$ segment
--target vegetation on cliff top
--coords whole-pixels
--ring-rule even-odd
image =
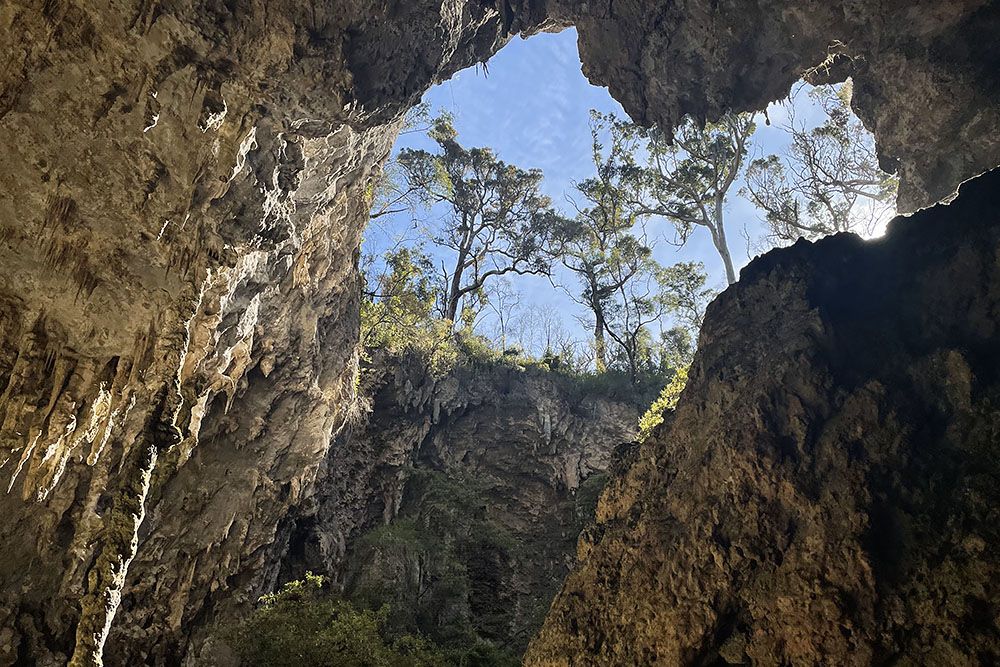
[[[651,243],[640,226],[648,213],[631,201],[635,194],[632,180],[631,144],[615,141],[606,150],[601,141],[599,120],[595,115],[592,150],[596,176],[577,184],[576,216],[564,216],[541,191],[542,172],[506,164],[490,148],[467,148],[460,143],[450,117],[444,114],[432,120],[428,134],[436,147],[435,151],[407,149],[401,152],[382,188],[400,194],[378,196],[378,200],[411,200],[411,206],[440,212],[418,242],[396,246],[364,261],[363,272],[366,281],[363,340],[371,348],[418,342],[442,358],[447,333],[476,346],[484,318],[493,320],[499,332],[490,342],[511,356],[526,352],[579,372],[624,371],[635,384],[652,373],[671,375],[666,358],[688,354],[705,305],[712,295],[702,265],[690,261],[663,267],[652,258]],[[570,337],[554,314],[536,311],[527,317],[515,315],[519,303],[508,278],[515,276],[545,276],[553,281],[557,265],[569,270],[577,285],[561,287],[588,310],[593,339],[586,345]]]
[[[503,161],[493,148],[463,146],[451,115],[443,112],[432,118],[426,106],[411,118],[410,134],[427,134],[420,147],[400,150],[373,191],[373,220],[403,222],[397,241],[361,259],[365,286],[363,342],[367,349],[419,349],[429,354],[436,372],[448,370],[461,358],[501,356],[592,376],[618,370],[637,384],[656,378],[661,387],[690,362],[706,303],[715,295],[702,263],[683,261],[667,266],[653,258],[658,243],[684,247],[694,235],[705,229],[724,265],[727,284],[736,281],[726,212],[730,196],[740,195],[762,212],[770,232],[762,248],[841,231],[871,234],[891,211],[896,179],[880,170],[870,135],[850,110],[851,82],[814,89],[809,96],[819,121],[812,126],[796,118],[796,105],[787,106],[787,120],[778,125],[790,141],[783,153],[760,156],[754,114],[732,114],[706,126],[685,120],[672,138],[605,113],[591,112],[591,176],[574,183],[561,205],[543,193],[543,172]],[[543,277],[583,308],[577,320],[590,334],[582,341],[563,313],[523,302],[519,286],[528,276]]]

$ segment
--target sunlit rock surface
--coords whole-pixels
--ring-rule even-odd
[[[350,597],[378,590],[376,604],[390,604],[406,613],[416,606],[417,631],[432,637],[466,627],[484,639],[517,652],[524,651],[574,560],[578,533],[590,517],[615,449],[635,439],[642,402],[627,386],[627,380],[609,384],[535,366],[519,367],[514,360],[463,362],[443,376],[434,377],[419,356],[381,361],[370,414],[356,425],[344,429],[335,440],[318,477],[314,498],[296,519],[283,569],[284,579],[301,578],[306,571],[324,574]],[[450,579],[434,582],[441,571],[448,571]]]
[[[739,281],[710,306],[697,358],[676,410],[633,454],[628,470],[611,481],[597,508],[597,523],[580,539],[580,565],[566,582],[528,656],[526,665],[877,664],[980,665],[1000,662],[1000,270],[1000,171],[966,184],[955,202],[894,221],[886,238],[868,243],[846,234],[769,253],[745,268]]]
[[[29,660],[46,664],[173,664],[183,659],[205,625],[269,589],[276,579],[283,518],[304,500],[351,401],[357,312],[355,259],[376,166],[391,148],[398,118],[432,83],[490,56],[514,34],[578,24],[585,70],[641,121],[671,124],[686,112],[713,117],[725,108],[760,108],[833,51],[840,55],[809,75],[815,81],[855,76],[855,107],[878,137],[886,164],[903,173],[902,203],[906,208],[947,194],[959,181],[997,162],[996,4],[981,1],[861,2],[440,2],[192,0],[17,0],[0,5],[0,485],[0,665]]]
[[[389,103],[361,108],[347,62],[352,40],[386,12],[365,2],[56,2],[5,3],[0,14],[0,337],[0,553],[0,665],[27,660],[56,664],[124,664],[172,664],[182,659],[195,628],[272,586],[281,519],[304,498],[351,401],[358,313],[355,257],[369,204],[373,169],[389,151],[395,134],[394,119],[434,78],[491,53],[499,46],[496,13],[486,8],[443,17],[439,7],[425,6],[406,26],[411,34],[370,55],[380,61],[418,52],[427,75],[412,94],[397,93]],[[479,56],[463,44],[487,27]],[[411,73],[399,67],[397,80],[410,84]]]

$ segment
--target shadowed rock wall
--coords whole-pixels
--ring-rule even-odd
[[[580,541],[578,569],[568,578],[526,660],[526,665],[879,664],[980,665],[1000,661],[1000,495],[1000,174],[999,170],[965,185],[954,203],[895,220],[885,238],[867,243],[848,233],[772,252],[744,268],[741,278],[711,305],[687,386],[674,413],[632,455],[627,472],[612,479],[598,504],[597,522]]]
[[[297,518],[283,572],[285,579],[302,578],[306,571],[327,575],[344,594],[378,605],[390,604],[404,629],[446,642],[460,631],[522,654],[574,560],[577,536],[591,513],[616,448],[635,439],[642,402],[623,380],[618,387],[533,366],[519,367],[512,361],[465,361],[437,378],[417,356],[377,363],[381,374],[366,421],[344,429],[334,441],[317,479],[314,495]]]

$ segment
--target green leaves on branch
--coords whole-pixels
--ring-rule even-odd
[[[476,294],[504,275],[544,275],[549,273],[551,264],[550,246],[561,219],[541,190],[542,172],[536,169],[525,170],[503,162],[488,148],[466,148],[459,144],[450,116],[442,115],[435,120],[429,135],[439,145],[436,152],[411,149],[401,151],[398,159],[410,188],[416,191],[424,206],[443,206],[447,213],[433,236],[434,244],[448,255],[435,269],[438,293],[437,310],[442,318],[456,322],[464,307],[474,304]]]
[[[641,372],[663,365],[654,360],[657,351],[648,327],[661,325],[664,318],[671,316],[685,326],[700,327],[702,310],[712,294],[704,287],[707,279],[702,265],[688,262],[664,268],[652,258],[652,250],[646,239],[643,223],[654,214],[649,186],[657,176],[651,168],[639,165],[636,160],[644,140],[651,153],[657,149],[651,138],[654,133],[605,115],[592,113],[591,133],[596,176],[576,185],[581,202],[574,204],[578,215],[564,223],[559,232],[559,259],[578,279],[580,291],[573,297],[588,309],[592,317],[596,368],[600,370],[617,361],[635,381]]]
[[[879,165],[873,138],[850,110],[851,86],[849,82],[837,88],[822,87],[811,90],[809,95],[823,110],[825,118],[822,124],[810,130],[798,122],[789,108],[790,119],[784,129],[791,141],[788,152],[781,156],[773,154],[754,160],[747,169],[745,186],[741,192],[764,214],[772,239],[778,242],[792,242],[801,237],[812,239],[839,232],[853,232],[870,237],[893,213],[898,178],[882,171]]]
[[[665,414],[675,408],[688,379],[688,367],[683,366],[677,368],[671,381],[662,391],[657,399],[640,419],[639,426],[639,442],[645,441],[664,420]]]
[[[389,251],[379,259],[382,265],[377,266],[373,257],[362,270],[363,294],[361,309],[361,338],[362,350],[379,349],[396,354],[409,350],[418,350],[428,357],[432,372],[443,372],[451,366],[457,353],[451,335],[451,327],[434,316],[437,296],[430,258],[419,248],[404,247]]]
[[[240,624],[228,631],[227,642],[244,665],[267,665],[271,667],[326,667],[334,664],[340,667],[444,667],[449,664],[440,650],[421,638],[411,635],[389,637],[384,628],[388,613],[386,608],[375,611],[357,608],[345,601],[330,596],[323,591],[323,578],[308,573],[305,580],[288,583],[277,593],[262,598],[260,607]]]
[[[623,202],[635,222],[644,219],[663,219],[675,230],[675,244],[682,246],[699,227],[707,229],[725,267],[728,281],[735,282],[735,272],[728,244],[724,213],[727,196],[741,172],[748,152],[749,140],[756,128],[752,114],[728,114],[716,123],[699,124],[692,119],[684,120],[671,138],[654,128],[649,130],[607,115],[594,114],[592,125],[596,159],[601,163],[597,172],[616,176],[606,181],[616,192],[609,198]],[[598,154],[602,143],[596,137],[605,134],[610,147],[606,156]],[[645,161],[637,160],[637,155],[645,156]]]

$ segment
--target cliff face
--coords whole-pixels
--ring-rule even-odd
[[[686,112],[712,117],[725,108],[760,108],[808,69],[815,80],[855,76],[855,107],[876,133],[886,164],[902,170],[905,207],[932,200],[998,159],[996,22],[1000,8],[985,0],[901,2],[623,2],[613,3],[330,0],[306,3],[289,0],[25,0],[0,6],[0,393],[0,513],[0,665],[30,659],[42,664],[99,664],[174,663],[184,656],[201,626],[271,587],[277,575],[286,515],[304,501],[350,401],[357,313],[354,256],[365,217],[372,171],[389,150],[398,117],[430,84],[491,55],[514,33],[578,25],[585,70],[641,120],[669,125]]]
[[[345,51],[349,26],[358,27],[386,12],[361,1],[324,3],[229,1],[55,2],[5,3],[0,12],[0,146],[0,472],[2,478],[0,546],[0,665],[28,659],[44,664],[97,664],[135,664],[176,663],[197,626],[270,588],[283,540],[281,518],[302,501],[351,400],[358,317],[355,256],[367,212],[372,170],[388,152],[395,135],[394,117],[412,101],[402,92],[378,108],[359,108]],[[417,41],[427,69],[425,83],[476,57],[471,40],[487,55],[501,43],[493,11],[473,8],[450,20],[426,7],[409,25],[412,35],[391,45],[409,57]]]
[[[1000,403],[1000,171],[966,184],[955,202],[894,221],[887,238],[867,243],[846,234],[769,253],[745,268],[740,281],[712,304],[687,386],[673,415],[632,455],[628,471],[613,480],[599,502],[596,525],[581,539],[579,568],[567,580],[527,658],[527,665],[726,664],[993,664],[1000,660],[1000,495]]]
[[[577,537],[593,507],[615,447],[635,439],[639,415],[638,401],[610,398],[607,391],[570,376],[511,363],[463,363],[436,380],[415,356],[385,368],[365,423],[344,429],[335,441],[317,479],[315,497],[296,522],[284,568],[285,578],[300,578],[307,570],[328,575],[348,596],[395,608],[393,622],[442,642],[482,638],[520,653],[537,627],[573,561]]]

